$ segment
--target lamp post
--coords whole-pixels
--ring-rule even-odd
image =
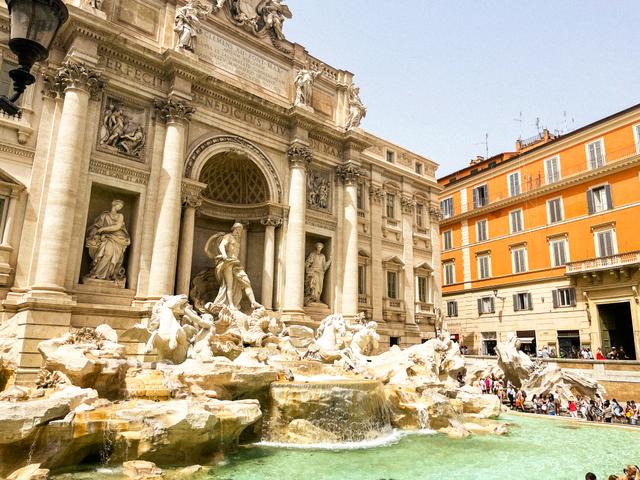
[[[13,81],[15,94],[10,98],[0,95],[0,109],[12,116],[19,114],[20,110],[15,103],[29,85],[35,83],[35,77],[30,72],[34,63],[45,60],[49,54],[49,49],[59,29],[68,19],[68,10],[62,0],[6,0],[11,22],[11,30],[9,44],[10,49],[18,57],[19,67],[10,71],[9,75]]]

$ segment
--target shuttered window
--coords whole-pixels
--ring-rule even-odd
[[[448,301],[447,304],[447,316],[450,317],[457,317],[458,315],[458,305],[456,301]]]
[[[442,217],[445,219],[453,216],[453,198],[448,198],[441,201],[440,205]]]
[[[513,295],[513,301],[514,311],[520,311],[533,310],[533,304],[532,297],[531,293],[520,293]]]
[[[514,172],[508,176],[508,180],[509,196],[511,197],[519,195],[521,192],[520,172]]]
[[[552,290],[553,300],[553,304],[554,308],[576,307],[576,292],[575,288],[560,288],[562,289]]]
[[[568,244],[567,239],[563,238],[561,239],[555,239],[550,241],[552,267],[560,267],[565,265],[568,261]]]
[[[562,198],[558,198],[547,201],[548,223],[551,224],[559,222],[564,220]]]
[[[473,189],[473,204],[474,208],[480,208],[488,204],[488,185],[483,185]]]
[[[453,262],[448,262],[450,263],[445,263],[443,267],[444,271],[445,286],[446,285],[450,285],[454,283],[455,283],[455,266]]]
[[[488,239],[488,224],[487,220],[481,220],[477,222],[476,223],[476,232],[477,242],[487,241]]]
[[[596,232],[595,233],[595,239],[597,255],[599,257],[606,257],[610,256],[615,255],[616,251],[614,239],[613,230],[601,230]]]
[[[597,213],[609,210],[613,208],[613,204],[611,186],[607,184],[592,188],[587,191],[587,205],[589,214]]]
[[[587,145],[587,154],[589,169],[593,170],[594,169],[599,168],[605,165],[605,158],[603,140],[598,140]]]
[[[486,314],[490,314],[495,313],[495,297],[483,297],[477,299],[478,311],[478,315]]]
[[[559,157],[554,157],[549,159],[545,160],[545,173],[546,183],[549,184],[557,182],[560,180],[560,161]]]
[[[491,275],[491,256],[486,254],[478,256],[478,273],[479,279],[488,279]]]
[[[527,271],[527,253],[526,248],[522,247],[512,249],[512,261],[513,273],[522,273]]]
[[[510,226],[512,234],[524,231],[524,228],[522,211],[521,209],[510,212]]]
[[[452,231],[450,230],[446,230],[448,231],[443,232],[443,250],[450,250],[453,248],[452,239]]]

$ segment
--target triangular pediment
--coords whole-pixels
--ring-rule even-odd
[[[6,185],[7,184],[13,187],[17,187],[20,189],[24,189],[25,187],[23,183],[21,182],[4,170],[0,168],[0,183],[1,183]]]

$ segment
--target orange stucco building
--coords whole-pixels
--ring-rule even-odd
[[[556,138],[547,131],[531,139],[517,142],[516,151],[473,161],[469,167],[440,179],[442,220],[441,225],[443,296],[442,311],[451,332],[474,353],[491,354],[496,343],[509,332],[517,332],[527,350],[546,346],[570,356],[571,349],[622,347],[630,358],[640,358],[640,272],[640,104]]]

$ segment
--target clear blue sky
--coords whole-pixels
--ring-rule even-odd
[[[305,46],[311,54],[333,66],[354,72],[369,113],[362,126],[373,133],[440,163],[439,176],[464,167],[474,155],[484,154],[485,133],[489,133],[489,154],[512,150],[518,136],[526,138],[537,134],[536,117],[548,129],[574,129],[640,102],[640,1],[634,0],[288,0],[294,18],[285,24],[285,33],[289,39]],[[522,110],[522,123],[516,122]]]

